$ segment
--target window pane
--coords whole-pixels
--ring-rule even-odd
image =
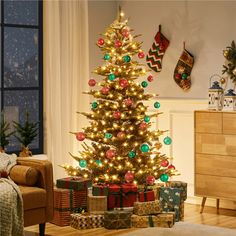
[[[33,25],[38,25],[38,1],[32,0],[22,1],[24,0],[14,0],[16,1],[10,0],[6,0],[8,1],[4,1],[4,23],[13,24]]]
[[[21,90],[19,91],[5,91],[4,94],[4,113],[6,114],[6,118],[8,122],[12,123],[12,121],[21,122],[19,123],[24,124],[26,116],[26,111],[30,112],[29,113],[29,118],[30,122],[38,122],[39,120],[39,100],[38,91],[25,90]],[[7,147],[7,151],[12,152],[10,151],[18,150],[20,149],[20,145],[18,141],[13,137],[11,137],[9,146]],[[39,137],[37,136],[33,142],[33,143],[29,145],[30,150],[31,149],[35,149],[39,148]]]
[[[27,87],[38,86],[38,29],[18,28],[13,28],[5,27],[4,38],[4,87]]]

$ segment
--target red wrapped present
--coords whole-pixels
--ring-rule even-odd
[[[88,188],[92,186],[92,181],[89,179],[85,179],[81,177],[65,177],[67,178],[58,179],[56,182],[57,189],[58,188],[70,189],[79,190],[77,191],[86,190],[87,192],[87,188]]]
[[[109,185],[108,200],[108,210],[111,210],[117,207],[132,207],[135,201],[136,203],[137,199],[137,186],[131,183],[132,184],[128,183],[119,185],[113,184]]]
[[[140,202],[154,201],[155,199],[155,195],[154,191],[142,191],[138,193],[138,198]]]
[[[51,223],[61,226],[65,226],[69,225],[70,221],[70,214],[75,212],[79,212],[82,208],[85,209],[87,208],[87,192],[85,191],[78,191],[70,189],[68,189],[54,188],[54,217]]]

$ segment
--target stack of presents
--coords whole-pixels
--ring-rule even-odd
[[[119,184],[92,184],[91,180],[79,178],[70,177],[57,180],[57,188],[54,189],[54,218],[52,223],[61,226],[69,225],[74,228],[79,229],[85,229],[103,227],[110,229],[121,229],[133,227],[137,228],[154,227],[172,227],[176,221],[184,220],[184,202],[187,197],[187,183],[180,181],[170,181],[166,183],[142,187],[137,186],[131,183]]]

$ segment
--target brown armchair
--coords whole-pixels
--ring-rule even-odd
[[[25,227],[37,224],[39,224],[39,228],[40,236],[43,236],[45,232],[45,223],[50,221],[53,217],[53,173],[52,166],[51,162],[26,158],[17,158],[17,165],[12,168],[10,172],[10,177],[18,184],[22,194],[23,199],[24,213],[24,225]]]

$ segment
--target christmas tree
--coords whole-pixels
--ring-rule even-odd
[[[99,84],[100,88],[99,90],[92,89],[86,93],[93,96],[94,100],[91,104],[91,113],[79,112],[87,117],[90,121],[90,126],[86,127],[82,132],[75,133],[77,140],[81,142],[83,149],[78,156],[71,154],[74,159],[78,161],[78,166],[74,167],[70,165],[62,165],[69,175],[88,177],[94,182],[103,183],[107,182],[112,183],[133,182],[139,184],[153,184],[155,180],[160,179],[164,182],[168,181],[168,178],[176,173],[175,168],[171,162],[173,160],[160,153],[161,146],[160,137],[165,132],[160,130],[150,131],[151,124],[151,120],[156,118],[159,114],[160,103],[155,101],[154,106],[157,110],[154,115],[146,113],[148,108],[143,102],[157,96],[145,93],[145,89],[154,78],[150,75],[146,79],[140,83],[136,80],[141,76],[146,75],[146,70],[144,65],[138,63],[137,58],[141,59],[145,56],[141,48],[141,43],[136,40],[139,35],[131,35],[132,30],[127,26],[128,20],[123,20],[123,13],[120,9],[118,17],[107,29],[102,38],[98,38],[97,45],[103,53],[104,64],[93,71],[104,78]],[[166,136],[163,143],[169,146],[172,142],[170,137]],[[96,80],[90,79],[88,84],[92,87],[96,85]],[[83,142],[86,139],[91,140],[91,145]]]

